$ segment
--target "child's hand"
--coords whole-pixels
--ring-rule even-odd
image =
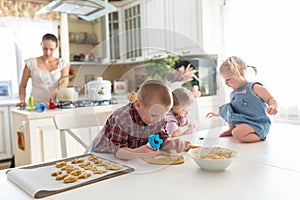
[[[209,112],[206,116],[207,120],[208,119],[219,116],[219,114],[211,112]]]
[[[196,128],[196,125],[194,124],[188,124],[186,125],[187,127],[187,133],[191,134],[192,133],[193,133]]]
[[[273,106],[269,106],[266,111],[269,115],[275,115],[277,112],[277,108]]]
[[[182,140],[178,138],[174,138],[175,139],[173,139],[168,140],[164,141],[168,143],[163,147],[163,149],[168,151],[175,150],[176,150],[177,153],[183,152],[185,148],[184,140],[183,142]]]
[[[138,148],[139,149],[138,152],[142,154],[141,157],[145,157],[145,158],[149,157],[153,157],[159,154],[159,150],[156,150],[148,145],[144,145]]]

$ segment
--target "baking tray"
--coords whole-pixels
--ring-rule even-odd
[[[71,157],[41,164],[33,165],[17,168],[9,169],[6,173],[8,179],[12,181],[27,193],[31,196],[35,198],[41,198],[59,193],[77,188],[83,186],[104,180],[108,179],[128,173],[132,172],[135,170],[128,166],[100,157],[95,154],[90,153],[82,155]],[[102,174],[95,174],[91,171],[87,170],[84,171],[92,174],[92,175],[86,179],[79,179],[75,182],[71,183],[64,183],[63,181],[59,181],[55,180],[55,177],[51,176],[51,172],[59,171],[59,168],[56,167],[56,163],[64,161],[69,163],[76,158],[85,160],[84,162],[90,161],[87,159],[92,155],[96,156],[104,162],[108,162],[121,168],[117,170],[107,170],[107,172]],[[105,169],[105,166],[97,166],[98,169]],[[71,164],[76,167],[77,164]]]

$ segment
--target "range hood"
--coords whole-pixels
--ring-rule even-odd
[[[94,20],[109,13],[117,10],[117,8],[111,4],[103,0],[55,0],[36,12],[36,15],[52,12],[64,13],[76,15],[85,20],[90,21]]]

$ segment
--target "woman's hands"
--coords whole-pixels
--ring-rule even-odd
[[[26,102],[21,100],[20,102],[16,104],[16,107],[26,107],[27,103],[26,105]]]
[[[51,91],[53,92],[48,96],[47,101],[47,103],[50,103],[48,104],[52,103],[56,103],[57,89],[53,90],[55,91]]]

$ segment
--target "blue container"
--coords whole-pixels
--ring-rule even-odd
[[[46,104],[40,103],[42,104],[38,104],[36,107],[36,111],[39,112],[44,112],[48,107],[48,105]]]

